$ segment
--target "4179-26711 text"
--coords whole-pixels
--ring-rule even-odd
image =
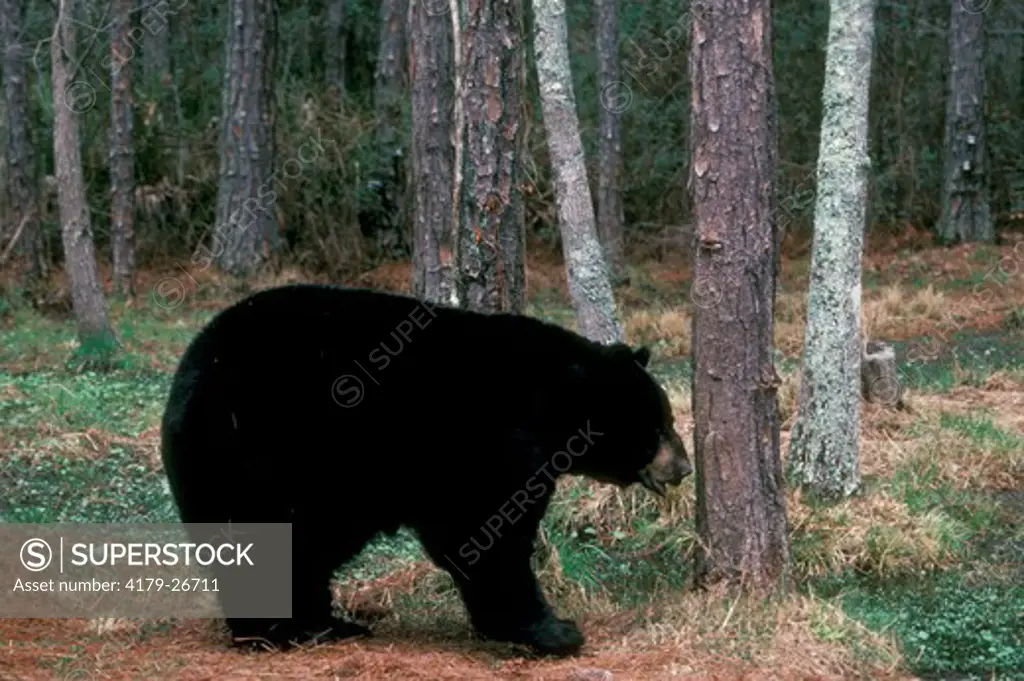
[[[18,579],[11,591],[16,592],[115,592],[123,590],[136,592],[157,591],[180,592],[219,592],[218,580],[205,578],[143,578],[139,577],[122,582],[92,579],[88,580],[48,580],[34,581]]]

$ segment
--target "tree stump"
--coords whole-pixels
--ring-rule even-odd
[[[862,396],[865,400],[892,408],[905,409],[903,400],[904,388],[899,379],[899,371],[896,363],[895,350],[890,344],[879,341],[869,341],[865,344],[862,356],[861,375]]]

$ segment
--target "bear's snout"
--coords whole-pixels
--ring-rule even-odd
[[[681,440],[674,434],[669,438],[663,441],[653,460],[639,472],[643,486],[660,496],[665,495],[667,485],[675,486],[681,483],[684,478],[692,473],[693,469],[688,459],[685,448]]]

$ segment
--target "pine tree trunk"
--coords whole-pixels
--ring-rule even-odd
[[[101,351],[110,347],[114,337],[109,323],[107,305],[98,273],[83,175],[77,115],[72,106],[68,105],[68,96],[73,92],[75,63],[75,21],[73,0],[60,0],[54,33],[51,42],[52,79],[54,98],[54,157],[58,194],[58,202],[66,267],[71,287],[73,311],[76,318],[79,340],[83,348]]]
[[[347,47],[346,12],[346,0],[328,0],[326,26],[324,46],[325,76],[327,86],[333,90],[338,98],[339,103],[343,104],[346,93],[345,80],[345,56]]]
[[[570,70],[564,0],[533,0],[536,62],[544,122],[555,179],[555,189],[570,295],[573,301],[581,334],[597,342],[608,343],[623,341],[623,328],[618,315],[606,265],[596,231],[592,200],[588,183]]]
[[[724,580],[754,587],[768,587],[786,581],[789,559],[784,483],[779,452],[780,430],[777,391],[779,380],[774,367],[774,312],[776,260],[775,185],[777,142],[772,54],[772,18],[770,0],[698,0],[694,6],[690,63],[693,152],[691,183],[696,222],[695,271],[691,296],[696,304],[693,339],[693,401],[698,533],[703,541],[697,557],[697,579],[704,584]]]
[[[454,95],[452,60],[451,20],[447,13],[434,12],[435,0],[411,0],[409,45],[409,65],[412,87],[413,157],[415,189],[414,241],[414,290],[416,295],[435,302],[447,301],[442,291],[445,274],[441,260],[441,246],[445,243],[450,249],[452,213],[453,152],[451,136]]]
[[[402,122],[402,105],[404,98],[403,76],[405,72],[406,38],[406,25],[408,21],[408,0],[380,0],[380,36],[375,74],[374,95],[377,146],[381,159],[383,171],[390,176],[392,169],[392,157],[401,154],[398,131]]]
[[[27,0],[0,0],[0,47],[3,51],[2,72],[7,121],[7,162],[9,199],[12,211],[9,229],[0,230],[0,254],[17,254],[23,262],[23,283],[31,288],[40,281],[45,271],[42,249],[42,236],[39,224],[39,199],[34,156],[29,129],[29,109],[28,57],[24,33],[26,25]]]
[[[866,214],[867,182],[870,165],[867,148],[870,81],[873,45],[874,0],[832,0],[823,94],[823,118],[818,159],[818,176],[810,285],[798,419],[793,427],[789,460],[790,471],[799,482],[822,496],[840,498],[852,494],[860,485],[861,305],[861,266]]]
[[[460,4],[461,28],[457,45],[460,51],[456,64],[460,68],[457,110],[461,111],[462,129],[457,131],[458,145],[462,144],[461,163],[455,183],[460,207],[459,223],[455,230],[454,298],[458,305],[471,310],[521,312],[525,306],[525,226],[520,174],[520,156],[522,145],[521,107],[523,92],[523,66],[521,24],[522,0],[494,3],[461,0]]]
[[[600,132],[597,219],[598,233],[613,284],[624,283],[626,279],[623,246],[624,215],[621,186],[622,166],[622,109],[619,57],[619,21],[617,0],[597,0],[597,46],[600,93]]]
[[[945,183],[941,217],[937,229],[940,239],[946,242],[994,241],[994,230],[990,212],[989,179],[984,110],[985,86],[984,59],[985,50],[984,13],[965,0],[952,0],[950,27],[950,71],[944,143],[945,153]]]
[[[135,182],[134,173],[132,59],[130,31],[131,33],[134,0],[113,0],[111,7],[111,115],[111,134],[109,156],[109,169],[111,185],[111,223],[113,262],[113,278],[115,290],[126,298],[134,297],[135,258],[134,210]]]
[[[230,5],[226,63],[224,83],[219,182],[214,241],[211,250],[222,270],[237,276],[245,276],[257,270],[263,261],[278,250],[280,240],[275,212],[277,192],[281,191],[280,180],[273,175],[274,153],[274,102],[271,93],[274,72],[277,11],[275,0],[231,0]]]

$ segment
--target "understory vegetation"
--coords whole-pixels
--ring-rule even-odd
[[[991,280],[996,296],[983,307],[968,304],[976,289],[965,285],[1005,257],[998,247],[965,247],[941,251],[905,249],[868,256],[863,317],[869,337],[893,340],[904,357],[909,344],[927,341],[938,349],[928,359],[901,363],[910,409],[896,412],[867,403],[862,420],[863,490],[841,504],[820,504],[790,489],[788,510],[793,557],[792,593],[774,602],[752,601],[732,593],[696,593],[689,589],[695,541],[692,478],[661,501],[643,490],[621,490],[576,479],[565,479],[547,516],[536,561],[546,588],[563,613],[582,619],[594,660],[537,663],[530,678],[564,678],[567,663],[608,668],[619,678],[653,678],[644,669],[668,669],[681,676],[716,669],[770,669],[782,676],[886,678],[908,673],[927,678],[1024,679],[1024,331],[1019,321],[1024,298],[1021,276]],[[171,310],[147,300],[111,310],[124,350],[119,367],[108,373],[81,372],[75,362],[74,325],[68,318],[8,304],[0,313],[0,515],[9,522],[172,522],[177,520],[159,463],[159,420],[176,360],[191,337],[215,312],[236,296],[208,278]],[[382,649],[413,640],[461,645],[446,678],[514,678],[525,663],[502,654],[502,647],[473,640],[451,579],[428,562],[412,535],[378,541],[338,574],[340,600],[375,626],[375,639],[334,649],[360,658],[363,672],[383,663]],[[208,640],[219,635],[211,622],[88,623],[45,638],[4,631],[12,661],[22,654],[26,670],[65,673],[88,668],[100,679],[105,665],[137,665],[140,679],[190,664],[232,664]],[[633,270],[631,286],[618,292],[631,341],[649,343],[655,348],[654,372],[664,381],[687,438],[690,432],[689,313],[685,266],[669,263]],[[777,306],[777,342],[784,457],[797,400],[807,273],[806,260],[786,261]],[[559,264],[530,268],[530,314],[573,326]],[[98,656],[95,648],[117,640],[124,651],[174,643],[191,635],[207,641],[202,662],[172,647],[156,656]],[[406,275],[397,266],[372,272],[364,284],[400,290]],[[415,660],[390,672],[415,678]],[[50,620],[48,626],[72,627],[73,622]]]

